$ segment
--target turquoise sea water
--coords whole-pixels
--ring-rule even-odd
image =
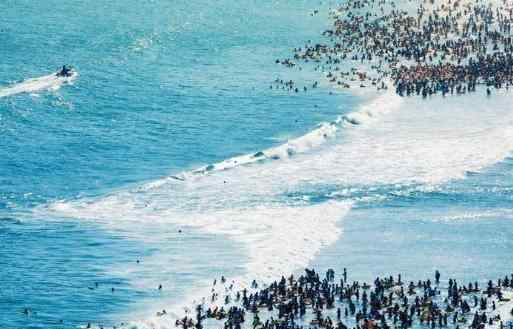
[[[311,85],[322,76],[307,67],[302,71],[286,69],[273,63],[276,58],[290,57],[291,49],[318,38],[327,23],[328,3],[304,1],[100,1],[9,1],[0,3],[0,85],[7,86],[55,72],[64,62],[75,66],[80,75],[75,82],[57,90],[18,94],[0,99],[0,322],[3,328],[74,328],[90,322],[111,325],[132,320],[143,327],[157,311],[178,309],[215,277],[222,275],[243,280],[254,276],[263,280],[310,266],[348,268],[354,277],[369,280],[378,275],[400,272],[415,278],[427,276],[436,268],[462,279],[489,279],[513,270],[511,258],[513,167],[509,156],[513,146],[513,122],[508,93],[487,101],[485,97],[419,100],[399,100],[392,95],[332,92],[327,86],[299,94],[268,88],[276,77]],[[191,174],[193,169],[264,150],[275,157],[241,166],[233,162],[216,165],[209,173]],[[316,126],[345,115],[356,115],[361,125],[340,124]],[[292,140],[284,149],[272,149]],[[309,15],[315,9],[321,10],[318,16]],[[169,324],[163,317],[157,325]]]

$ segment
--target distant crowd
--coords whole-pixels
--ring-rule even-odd
[[[331,13],[334,27],[322,33],[329,42],[308,42],[304,47],[296,48],[292,59],[276,60],[287,67],[294,67],[300,62],[315,62],[319,70],[325,72],[330,82],[345,88],[353,86],[366,87],[371,85],[379,89],[387,89],[389,84],[393,85],[398,95],[405,96],[420,95],[424,97],[434,94],[463,94],[473,92],[482,84],[490,95],[493,89],[508,88],[513,84],[513,47],[511,29],[513,22],[513,8],[508,1],[465,0],[431,0],[420,3],[416,10],[412,8],[414,1],[404,3],[406,9],[399,9],[395,2],[390,0],[363,0],[348,2]],[[298,91],[293,82],[288,80],[286,87]]]

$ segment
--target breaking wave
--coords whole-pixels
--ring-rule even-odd
[[[238,157],[152,182],[135,189],[123,190],[98,198],[59,201],[37,210],[68,217],[95,220],[108,227],[121,227],[140,239],[151,238],[144,235],[141,228],[147,225],[165,227],[170,224],[197,228],[206,232],[226,236],[243,244],[247,249],[247,259],[242,260],[245,274],[236,279],[244,285],[254,278],[264,282],[283,273],[293,272],[307,265],[323,247],[332,243],[341,235],[341,229],[337,222],[346,215],[355,202],[372,202],[373,198],[354,200],[341,198],[329,201],[316,201],[309,198],[289,198],[326,186],[377,186],[387,184],[415,184],[428,187],[464,177],[468,171],[476,172],[506,158],[513,148],[513,114],[510,110],[508,93],[497,94],[491,100],[482,95],[444,98],[436,97],[427,100],[403,99],[389,93],[370,100],[356,112],[329,123],[322,124],[308,134],[271,149]],[[172,319],[149,316],[147,320],[134,321],[141,327],[171,327]],[[344,195],[331,190],[331,195]]]

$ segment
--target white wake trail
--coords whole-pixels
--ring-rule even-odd
[[[36,78],[28,79],[22,82],[16,84],[12,86],[0,89],[0,98],[7,97],[22,93],[32,93],[41,91],[52,90],[57,90],[64,84],[71,84],[78,76],[78,72],[73,72],[71,76],[67,77],[57,76],[56,73]]]

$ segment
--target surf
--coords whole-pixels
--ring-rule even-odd
[[[366,94],[366,101],[358,110],[345,115],[340,115],[332,121],[319,123],[315,128],[303,135],[289,139],[285,142],[276,146],[227,159],[217,163],[208,164],[195,169],[181,172],[166,177],[162,179],[148,183],[138,188],[142,190],[155,188],[170,181],[178,180],[183,181],[199,175],[210,175],[216,172],[231,170],[241,166],[245,166],[272,161],[288,159],[318,149],[334,140],[340,132],[353,126],[364,124],[369,124],[373,121],[379,120],[379,117],[387,114],[400,106],[403,98],[391,93],[375,93],[371,92]]]
[[[306,134],[274,148],[245,155],[145,184],[137,188],[118,191],[99,198],[58,201],[38,209],[55,215],[95,221],[108,228],[122,228],[138,239],[148,238],[140,229],[147,225],[165,227],[170,224],[199,229],[207,233],[223,235],[242,243],[247,249],[247,259],[243,261],[245,273],[236,280],[247,283],[252,278],[266,283],[276,275],[293,272],[307,265],[321,249],[337,240],[342,232],[338,223],[351,209],[356,202],[372,202],[373,198],[356,199],[350,194],[336,194],[337,186],[377,186],[385,184],[432,186],[464,178],[468,172],[477,172],[504,159],[513,149],[513,115],[509,110],[509,95],[504,91],[490,99],[482,95],[449,98],[435,97],[425,100],[398,98],[390,93],[370,99],[348,116],[358,116],[358,124],[339,118],[332,124],[323,124]],[[311,190],[320,195],[327,201],[316,201],[310,198]],[[157,320],[163,328],[170,318]],[[138,322],[155,324],[153,320]],[[288,151],[293,146],[297,152]],[[332,186],[325,193],[325,186]]]

